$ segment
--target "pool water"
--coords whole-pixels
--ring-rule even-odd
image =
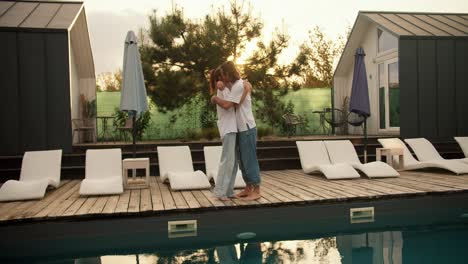
[[[383,200],[379,201],[296,206],[273,208],[256,208],[244,210],[220,210],[216,212],[192,213],[180,213],[164,216],[146,216],[24,223],[0,226],[0,263],[96,264],[101,263],[123,264],[138,263],[158,264],[193,263],[324,263],[363,264],[468,263],[468,194]],[[186,220],[190,218],[197,220],[197,232],[188,232],[184,235],[172,236],[168,232],[168,222],[176,220]],[[375,217],[372,221],[361,223],[352,223],[349,214],[351,208],[370,206],[375,207]]]
[[[3,260],[1,263],[104,263],[114,264],[125,263],[219,263],[347,263],[352,264],[391,263],[467,263],[468,257],[468,225],[459,224],[451,226],[435,226],[428,228],[413,227],[399,230],[377,231],[335,235],[306,239],[302,238],[277,241],[259,241],[254,238],[246,240],[240,240],[235,243],[214,245],[215,246],[197,248],[197,244],[188,249],[160,250],[154,247],[154,251],[142,252],[139,248],[131,249],[117,250],[111,254],[107,253],[101,255],[97,252],[81,252],[75,255],[62,256],[49,259],[45,258],[37,259],[32,258]]]

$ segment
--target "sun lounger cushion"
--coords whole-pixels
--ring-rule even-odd
[[[211,188],[211,186],[206,175],[201,171],[194,171],[192,161],[190,150],[188,146],[172,146],[168,147],[157,147],[159,167],[161,180],[163,182],[169,181],[172,190],[206,189]]]
[[[80,195],[100,195],[119,194],[123,193],[122,161],[121,149],[90,149],[86,151],[86,157],[85,178],[81,183],[80,189],[79,191]]]
[[[424,138],[413,138],[411,139],[405,139],[405,143],[406,141],[411,147],[420,161],[444,160],[447,161],[455,161],[459,162],[468,163],[468,158],[456,159],[444,159],[435,148],[431,142]]]
[[[3,184],[0,190],[0,201],[9,201],[22,200],[39,199],[44,197],[49,181],[46,179],[42,180],[32,181],[24,181],[24,182],[13,180],[9,180]]]
[[[341,163],[345,163],[350,165],[354,168],[360,170],[370,178],[387,177],[395,177],[400,176],[398,172],[388,164],[379,161],[362,164],[352,143],[348,140],[333,140],[329,141],[324,141],[330,158],[331,162],[335,164]]]
[[[457,141],[461,148],[464,153],[466,159],[467,157],[468,159],[468,137],[455,137],[456,142]]]
[[[208,179],[213,179],[216,185],[219,168],[220,161],[222,153],[222,146],[206,146],[205,148],[204,146],[204,151],[206,171]],[[243,181],[242,173],[238,167],[238,169],[235,181],[234,188],[244,188],[246,185],[244,179]]]
[[[413,170],[429,168],[438,168],[448,170],[456,174],[462,174],[467,173],[467,169],[464,163],[454,161],[441,159],[437,160],[423,161],[419,161],[415,159],[405,144],[398,138],[386,138],[382,139],[378,139],[379,143],[385,148],[403,148],[404,154],[404,170]],[[394,164],[398,164],[398,159],[393,159]]]
[[[295,141],[298,148],[301,164],[302,168],[305,173],[322,172],[327,179],[344,179],[359,178],[360,176],[358,172],[348,164],[331,164],[326,148],[323,141]]]
[[[49,150],[45,151],[37,151],[25,152],[22,162],[20,177],[20,181],[10,180],[4,183],[0,189],[0,201],[26,200],[33,199],[39,199],[44,197],[46,190],[48,186],[58,187],[60,184],[61,158],[62,154],[62,150]]]

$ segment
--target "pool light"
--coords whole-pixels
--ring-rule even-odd
[[[351,224],[359,223],[363,223],[374,222],[374,207],[364,207],[362,208],[351,208],[350,211],[350,220]]]
[[[186,220],[182,221],[169,221],[168,224],[168,238],[169,238],[192,237],[197,236],[197,220]]]

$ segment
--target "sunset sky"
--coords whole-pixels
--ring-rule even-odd
[[[284,53],[280,62],[287,63],[295,57],[298,47],[308,36],[308,31],[317,25],[327,34],[334,38],[339,34],[343,34],[348,24],[352,26],[359,10],[386,11],[403,11],[468,13],[468,1],[464,0],[330,0],[322,1],[298,0],[251,0],[245,4],[251,3],[253,16],[262,18],[264,24],[263,35],[267,41],[276,27],[285,30],[291,36],[290,47]],[[185,16],[191,19],[201,19],[207,14],[224,6],[226,10],[229,5],[229,0],[84,0],[93,52],[96,74],[114,71],[122,67],[123,43],[128,30],[137,30],[142,27],[148,29],[148,15],[155,8],[160,16],[172,11],[173,4],[183,8]]]

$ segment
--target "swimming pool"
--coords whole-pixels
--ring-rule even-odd
[[[457,194],[374,201],[365,201],[339,204],[327,203],[310,206],[295,206],[284,208],[260,208],[241,210],[224,210],[194,214],[179,214],[157,217],[145,217],[107,218],[81,221],[56,221],[0,226],[0,233],[3,237],[0,241],[0,263],[138,263],[160,263],[364,263],[465,263],[468,258],[468,194]],[[171,237],[168,233],[168,221],[197,220],[197,229],[194,233],[187,232],[187,236]],[[373,207],[375,212],[374,221],[352,224],[349,214],[351,208]],[[241,233],[255,233],[254,237],[239,239]]]

